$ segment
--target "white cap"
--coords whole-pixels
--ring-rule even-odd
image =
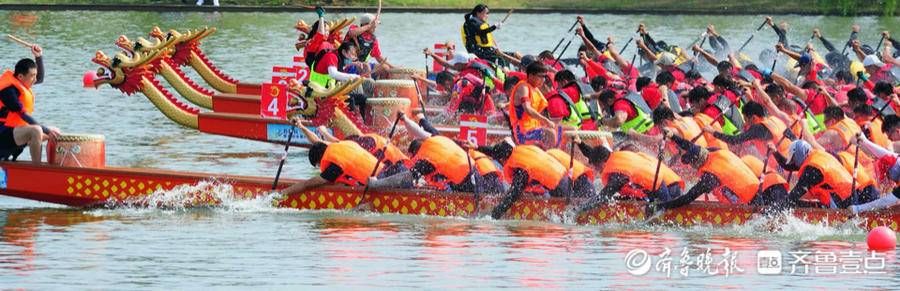
[[[657,60],[657,64],[663,66],[669,66],[674,65],[676,57],[674,54],[667,52],[663,52]]]
[[[469,55],[465,53],[455,53],[453,57],[453,58],[447,62],[451,65],[461,64],[460,63],[464,64],[469,62]]]
[[[374,15],[369,13],[366,13],[362,15],[359,20],[360,25],[365,25],[370,23],[375,17]]]
[[[866,67],[874,65],[874,66],[883,67],[884,63],[880,61],[876,55],[868,55],[864,58],[863,65]]]

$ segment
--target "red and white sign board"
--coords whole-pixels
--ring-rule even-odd
[[[296,73],[295,78],[299,81],[309,80],[310,70],[305,61],[305,57],[301,55],[293,57],[293,67]]]
[[[264,83],[261,87],[260,115],[263,117],[287,119],[287,102],[288,98],[287,85],[281,84]]]
[[[477,145],[481,146],[486,144],[487,128],[488,126],[487,121],[487,117],[483,115],[466,114],[462,114],[459,119],[460,129],[458,138],[473,142]]]
[[[272,77],[271,82],[274,84],[281,84],[287,86],[290,79],[295,78],[296,72],[293,67],[274,66],[272,70]]]
[[[433,53],[434,53],[434,57],[444,59],[446,60],[447,52],[447,46],[443,43],[435,43]],[[444,69],[439,62],[433,60],[433,67],[432,71],[435,72],[439,72],[444,70]]]

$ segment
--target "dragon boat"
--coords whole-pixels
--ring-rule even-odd
[[[219,204],[222,193],[212,193],[212,187],[194,187],[206,181],[215,181],[227,189],[226,194],[235,199],[251,199],[270,195],[273,190],[272,178],[170,171],[150,169],[105,167],[102,152],[86,150],[76,151],[76,145],[89,150],[91,145],[78,142],[90,142],[91,138],[75,136],[63,136],[49,150],[59,153],[47,163],[0,162],[0,194],[20,198],[82,208],[131,206],[135,207],[154,206],[154,196],[181,187],[191,189],[177,207],[209,207]],[[357,209],[368,212],[419,215],[473,217],[485,217],[500,200],[498,196],[428,190],[388,189],[372,189],[365,196],[361,187],[325,186],[278,198],[272,202],[275,207],[305,210],[346,210]],[[587,212],[575,218],[563,219],[567,205],[564,198],[545,198],[541,196],[526,196],[516,202],[503,218],[508,219],[559,222],[568,220],[580,224],[632,223],[644,221],[644,201],[624,200]],[[743,205],[730,205],[713,202],[697,201],[687,206],[665,212],[656,221],[682,226],[701,225],[720,226],[742,224],[752,219],[760,209]],[[852,223],[867,230],[883,225],[900,231],[900,208],[895,207],[875,212],[864,213],[853,219],[848,211],[819,208],[801,208],[792,210],[791,215],[811,223],[841,224]],[[291,179],[283,179],[274,187],[280,189],[298,181]],[[584,199],[572,198],[572,205],[579,205]]]
[[[138,92],[143,93],[164,115],[178,124],[208,133],[267,142],[284,143],[291,129],[285,122],[259,116],[260,100],[259,84],[234,82],[212,64],[200,48],[201,40],[215,32],[215,28],[204,28],[183,32],[172,30],[165,33],[158,27],[154,27],[149,34],[152,41],[139,37],[134,41],[123,35],[116,40],[116,45],[123,50],[112,59],[99,52],[93,61],[102,66],[94,77],[85,80],[85,85],[95,87],[106,83],[128,95]],[[292,78],[288,84],[290,100],[290,116],[302,116],[310,126],[341,124],[333,128],[337,136],[375,130],[384,130],[389,126],[392,114],[400,110],[412,113],[412,107],[421,108],[418,103],[419,97],[414,83],[408,76],[422,73],[415,69],[399,68],[388,72],[394,77],[404,79],[369,81],[368,87],[374,92],[368,102],[377,121],[370,120],[364,124],[357,113],[351,112],[344,103],[347,94],[361,85],[364,80],[343,83],[333,89],[326,89],[313,84],[302,85]],[[493,142],[509,135],[509,129],[500,127],[486,129],[487,142]],[[192,67],[212,89],[207,88],[188,78],[182,67]],[[443,135],[457,137],[460,131],[460,126],[437,124],[437,128]],[[328,30],[341,29],[351,23],[352,18],[328,23]],[[178,94],[172,94],[162,85],[157,76],[161,76]],[[138,77],[129,78],[129,74],[142,74],[153,86],[141,83]],[[304,138],[292,140],[292,144],[304,147],[310,145]],[[444,111],[438,108],[428,108],[431,113]],[[125,78],[115,78],[122,74]]]

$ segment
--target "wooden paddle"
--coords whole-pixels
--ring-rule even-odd
[[[397,116],[393,124],[385,144],[380,151],[385,154],[394,134],[397,126],[402,116],[401,114],[397,114]],[[363,204],[366,199],[370,185],[367,181],[362,195],[360,201],[354,209],[355,210],[359,210],[359,207]],[[380,166],[384,157],[378,159],[369,177],[376,176],[378,169]]]
[[[288,151],[291,143],[294,132],[294,128],[290,126],[287,141],[285,144],[284,152],[279,164],[272,186],[272,190],[276,190],[277,185],[284,165],[287,158]]]
[[[34,45],[15,36],[10,34],[6,34],[7,38],[14,42],[15,42],[23,46],[28,48],[32,48]]]

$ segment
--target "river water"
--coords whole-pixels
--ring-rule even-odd
[[[239,289],[288,289],[335,286],[358,288],[540,288],[561,289],[638,288],[797,288],[895,288],[899,285],[897,252],[866,254],[865,231],[853,226],[822,226],[787,220],[781,230],[771,231],[759,222],[727,228],[618,225],[591,227],[546,223],[327,212],[303,212],[272,209],[266,197],[249,201],[226,200],[222,207],[203,209],[142,209],[78,210],[0,196],[0,288],[53,289]],[[113,42],[118,35],[145,36],[153,25],[181,30],[211,25],[219,29],[202,47],[213,62],[236,79],[259,83],[269,78],[270,66],[290,64],[295,36],[292,26],[299,17],[311,21],[313,14],[270,13],[16,12],[0,11],[0,32],[21,35],[45,47],[46,84],[37,86],[37,119],[68,132],[105,134],[108,165],[262,176],[274,175],[276,145],[197,133],[168,121],[141,95],[127,96],[107,86],[94,91],[81,88],[81,73],[98,67],[90,62],[94,51],[117,52]],[[646,23],[656,38],[686,47],[709,22],[737,48],[762,21],[762,16],[701,16],[589,15],[588,24],[597,36],[614,35],[621,45],[640,21]],[[393,64],[424,67],[421,48],[449,39],[459,43],[460,14],[385,14],[378,32],[383,52]],[[501,48],[532,53],[552,48],[571,24],[574,15],[515,14],[496,36]],[[791,41],[805,44],[812,28],[818,27],[838,45],[849,34],[849,24],[858,23],[863,27],[862,40],[874,45],[881,30],[900,28],[898,18],[858,18],[782,16],[792,24]],[[301,178],[317,173],[307,162],[304,150],[294,150],[285,167],[285,176]],[[758,275],[759,250],[781,251],[783,260],[778,275]],[[0,67],[11,67],[17,59],[31,54],[10,42],[0,45]],[[753,56],[777,40],[769,29],[758,32],[746,50]]]

